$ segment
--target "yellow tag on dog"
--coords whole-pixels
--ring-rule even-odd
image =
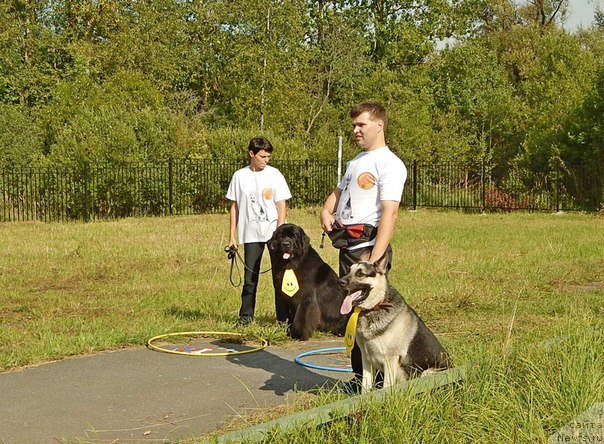
[[[347,354],[350,355],[355,343],[356,331],[357,326],[358,316],[361,310],[359,306],[355,307],[353,312],[349,319],[347,324],[344,338],[346,349]]]
[[[297,293],[299,289],[299,285],[295,274],[292,269],[286,269],[283,276],[281,289],[283,293],[287,294],[288,296],[293,297]]]

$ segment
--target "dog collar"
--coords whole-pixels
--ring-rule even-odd
[[[374,311],[384,307],[393,307],[393,303],[392,305],[391,303],[382,301],[370,309],[368,310],[370,311]]]

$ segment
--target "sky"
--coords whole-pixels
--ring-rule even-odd
[[[598,5],[602,11],[604,8],[604,0],[569,0],[569,16],[564,26],[568,31],[573,31],[580,27],[587,27],[592,24],[596,5]]]

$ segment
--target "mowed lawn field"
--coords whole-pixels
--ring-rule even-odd
[[[228,239],[228,215],[222,214],[166,218],[144,218],[82,224],[0,223],[0,367],[1,371],[73,355],[143,344],[151,336],[176,331],[235,330],[241,288],[232,287],[229,278],[230,264],[223,249]],[[595,325],[604,318],[604,216],[574,213],[507,213],[473,214],[450,211],[400,211],[393,245],[394,261],[390,280],[448,348],[457,364],[478,359],[484,344],[504,348],[521,347],[563,334],[568,325]],[[288,341],[283,330],[275,325],[272,284],[269,272],[261,276],[256,322],[243,330],[259,334],[277,344]],[[324,250],[318,248],[321,238],[318,209],[290,210],[287,221],[303,226],[320,255],[337,270],[337,254],[327,240]],[[271,266],[266,253],[262,270]],[[239,281],[236,268],[233,280]]]

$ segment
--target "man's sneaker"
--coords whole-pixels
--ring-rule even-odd
[[[242,316],[238,319],[237,324],[237,326],[241,326],[241,327],[249,325],[253,320],[253,317],[249,316]]]
[[[340,384],[342,392],[343,392],[348,395],[356,395],[360,393],[361,393],[361,387],[362,385],[360,380],[356,378],[354,378],[346,382],[343,382]]]

